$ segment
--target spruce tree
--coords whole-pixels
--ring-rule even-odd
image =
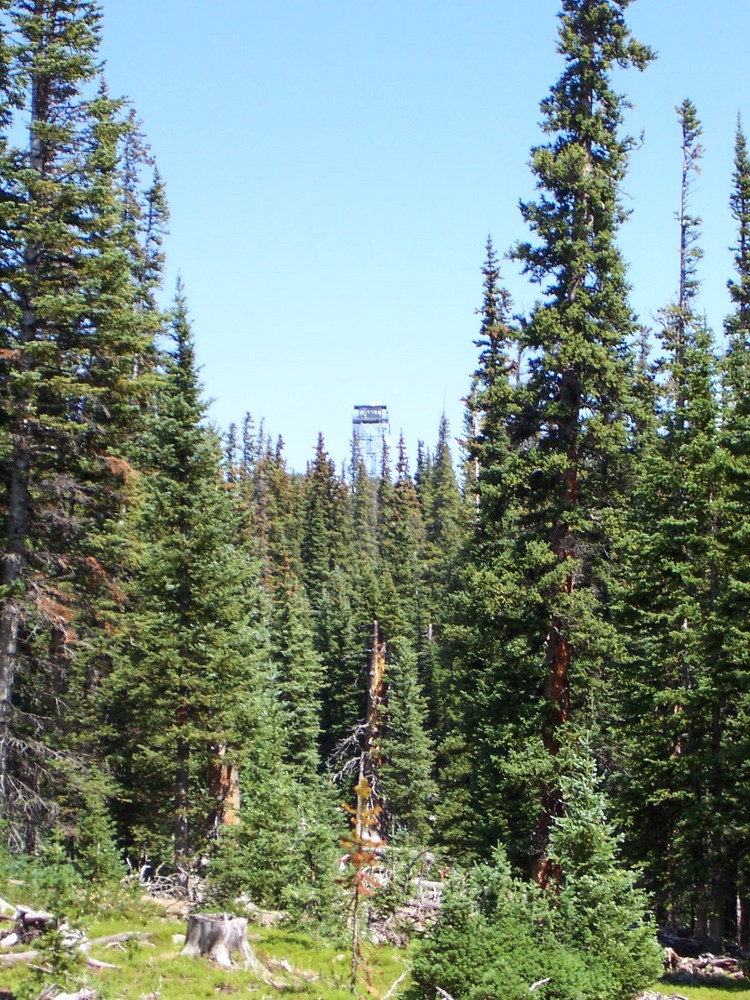
[[[513,487],[512,451],[505,425],[517,411],[514,401],[518,388],[511,374],[516,332],[512,324],[510,296],[501,283],[500,267],[490,238],[483,267],[483,299],[479,340],[479,363],[467,401],[467,464],[470,470],[467,491],[467,517],[473,521],[472,531],[461,553],[457,571],[458,585],[451,601],[434,693],[441,795],[438,814],[441,837],[452,853],[463,858],[480,856],[485,845],[503,838],[515,855],[515,846],[509,843],[507,816],[499,816],[499,798],[505,810],[520,797],[514,793],[498,796],[490,789],[499,787],[496,747],[508,737],[515,713],[497,673],[507,642],[506,626],[514,620],[523,620],[507,602],[510,595],[504,584],[512,542],[510,493]],[[533,813],[533,803],[526,802],[519,814]],[[500,621],[497,614],[501,609],[508,614]],[[497,594],[503,594],[503,604],[498,603]]]
[[[382,759],[379,769],[391,837],[397,831],[407,832],[413,844],[422,845],[429,841],[431,829],[431,819],[437,795],[437,788],[434,778],[434,749],[427,728],[427,703],[417,675],[417,657],[406,642],[390,644],[389,662],[386,673],[387,701],[383,723],[383,733],[379,748]]]
[[[319,605],[323,591],[335,566],[340,565],[346,544],[345,487],[336,475],[335,465],[326,451],[323,436],[319,434],[314,460],[308,468],[303,526],[302,554],[303,578],[312,607],[316,609]]]
[[[462,500],[454,468],[449,438],[450,432],[447,419],[444,414],[440,420],[437,444],[427,472],[424,467],[414,481],[422,514],[424,539],[420,559],[420,570],[423,594],[420,608],[421,644],[428,636],[431,640],[444,619],[458,554],[465,539],[466,521]]]
[[[470,644],[461,654],[469,680],[467,705],[479,728],[472,779],[479,797],[473,804],[495,835],[508,835],[510,819],[515,860],[531,852],[540,882],[551,875],[545,851],[550,824],[562,805],[554,766],[567,724],[601,727],[608,717],[615,678],[607,676],[616,642],[607,614],[608,554],[614,528],[612,513],[622,501],[628,470],[628,429],[633,418],[635,367],[631,343],[638,327],[629,304],[625,268],[615,240],[625,213],[618,199],[630,141],[619,133],[625,102],[612,88],[610,76],[613,66],[645,68],[652,53],[632,38],[625,22],[626,0],[563,0],[558,48],[566,64],[562,76],[542,103],[543,129],[550,141],[532,150],[532,167],[540,194],[537,201],[521,203],[521,212],[537,240],[518,244],[513,254],[544,295],[515,337],[526,361],[516,381],[517,351],[508,351],[507,336],[490,338],[481,367],[503,401],[487,418],[479,441],[479,514],[477,555],[485,543],[493,554],[490,577],[476,555],[468,571],[474,575],[473,599],[492,625],[486,635],[465,635]],[[514,808],[524,790],[535,786],[541,797],[530,845],[528,823]]]
[[[735,138],[733,189],[730,198],[730,208],[737,227],[737,242],[733,248],[736,276],[727,282],[734,309],[725,322],[728,345],[726,368],[732,411],[744,406],[749,395],[747,385],[744,379],[747,373],[750,323],[750,157],[747,146],[747,140],[740,121],[738,120]]]
[[[750,620],[750,528],[746,514],[746,500],[750,486],[750,161],[745,134],[738,120],[735,144],[733,188],[729,204],[738,230],[734,247],[735,276],[728,284],[734,309],[724,322],[728,345],[724,365],[725,377],[720,439],[724,486],[719,535],[725,569],[720,588],[720,617],[723,628],[723,654],[726,664],[723,696],[727,720],[722,760],[716,763],[731,780],[726,828],[725,848],[728,860],[728,874],[735,890],[732,894],[738,902],[737,941],[741,948],[750,946],[750,833],[746,819],[748,812],[746,785],[737,762],[747,759],[747,728],[750,715],[750,673],[747,669],[748,627]]]
[[[350,495],[352,534],[352,602],[355,615],[360,621],[371,621],[377,617],[378,597],[378,545],[377,534],[378,512],[378,483],[368,476],[366,466],[361,454],[356,435],[352,443],[352,479]]]
[[[313,781],[320,770],[319,746],[321,723],[322,666],[314,645],[309,607],[300,582],[288,567],[285,573],[279,573],[272,590],[270,604],[270,646],[272,659],[276,667],[278,691],[283,710],[287,731],[285,757],[299,780]]]
[[[138,307],[139,296],[133,264],[134,246],[121,167],[122,145],[130,130],[123,102],[111,99],[98,79],[97,53],[101,17],[97,4],[83,0],[20,0],[2,5],[0,174],[2,178],[2,423],[3,584],[0,623],[0,802],[14,832],[24,826],[32,842],[55,809],[55,791],[47,784],[55,754],[42,761],[37,753],[86,755],[91,744],[90,698],[108,664],[105,635],[116,627],[122,597],[117,580],[128,546],[118,527],[127,498],[129,442],[138,428],[149,381],[135,359],[153,355],[153,324],[146,323]],[[46,719],[28,743],[23,719]],[[13,140],[24,127],[29,135],[25,149],[14,148]]]
[[[689,191],[701,157],[700,125],[692,102],[686,101],[677,110],[682,134],[683,164],[680,204],[680,257],[678,298],[662,315],[661,399],[657,430],[640,457],[623,556],[630,584],[626,591],[623,618],[628,657],[623,688],[626,758],[623,801],[629,813],[629,850],[646,865],[650,888],[656,891],[661,917],[695,922],[703,934],[722,917],[725,792],[721,766],[726,690],[717,619],[720,565],[717,526],[722,494],[717,430],[716,361],[710,334],[697,310],[700,219],[690,212]]]
[[[629,303],[625,267],[615,243],[618,226],[626,216],[618,198],[630,140],[619,135],[625,101],[613,91],[609,76],[612,66],[644,68],[652,54],[632,38],[623,19],[628,0],[565,0],[562,7],[559,49],[566,62],[565,72],[542,104],[543,128],[554,140],[533,150],[532,168],[542,195],[537,202],[522,203],[522,215],[540,242],[517,244],[515,254],[532,280],[542,286],[547,300],[537,305],[523,329],[522,344],[533,355],[528,362],[527,412],[516,431],[533,440],[530,494],[523,507],[524,528],[547,545],[552,559],[536,580],[547,620],[544,638],[544,692],[550,708],[542,730],[546,747],[554,752],[557,725],[568,720],[576,702],[581,709],[591,697],[594,678],[600,673],[610,640],[603,622],[604,559],[608,542],[608,510],[619,501],[624,479],[621,456],[626,451],[633,364],[630,343],[637,329]]]
[[[416,649],[419,637],[421,617],[421,592],[419,574],[419,563],[423,532],[422,518],[416,491],[409,470],[403,434],[399,440],[398,457],[395,483],[383,476],[379,491],[378,518],[378,541],[381,582],[380,593],[381,606],[375,618],[382,623],[387,639],[405,639]]]
[[[143,444],[146,468],[137,526],[144,548],[141,567],[132,588],[130,628],[120,667],[111,680],[111,705],[125,740],[118,753],[122,796],[130,805],[120,811],[125,843],[186,873],[224,815],[223,788],[216,786],[221,767],[236,767],[247,734],[242,731],[242,718],[253,714],[248,703],[262,694],[262,662],[267,653],[257,572],[246,553],[234,544],[237,522],[221,473],[218,440],[203,424],[204,412],[184,292],[178,287],[171,327],[171,342],[156,411]]]
[[[420,504],[424,528],[419,563],[420,587],[419,630],[418,648],[420,659],[420,674],[429,703],[432,730],[441,725],[440,693],[444,685],[441,669],[441,651],[451,598],[456,582],[459,555],[467,538],[468,518],[456,477],[450,445],[448,422],[444,414],[440,421],[434,458],[422,459],[421,470],[419,460],[415,486]]]

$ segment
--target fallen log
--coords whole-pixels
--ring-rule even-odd
[[[44,957],[43,953],[39,950],[27,950],[29,951],[12,953],[0,956],[0,966],[4,965],[8,966],[20,963],[36,961]],[[84,953],[84,961],[87,966],[92,969],[98,971],[102,969],[115,969],[119,968],[118,966],[92,958]],[[76,949],[82,952],[83,949]]]
[[[55,916],[45,911],[38,911],[19,904],[16,910],[15,919],[17,924],[21,924],[23,928],[30,930],[33,929],[39,932],[43,932],[56,923]]]
[[[41,956],[41,952],[37,950],[29,950],[24,952],[18,952],[0,955],[0,964],[5,965],[12,965],[21,962],[33,961]]]
[[[46,991],[40,996],[40,1000],[97,1000],[97,995],[96,991],[85,987],[74,993],[55,993]]]
[[[151,932],[122,932],[88,940],[83,947],[87,950],[92,947],[106,945],[123,942],[130,940],[145,940],[152,936]]]
[[[111,963],[95,959],[89,956],[85,956],[85,962],[88,967],[98,971],[102,969],[116,969],[120,967]]]
[[[117,934],[109,935],[89,940],[83,939],[70,949],[84,954],[86,965],[93,969],[109,968],[113,969],[119,967],[93,958],[87,954],[90,948],[134,939],[147,939],[152,936],[150,932],[122,932]],[[29,962],[40,958],[43,954],[39,949],[5,954],[0,954],[0,965],[11,965],[21,962]]]

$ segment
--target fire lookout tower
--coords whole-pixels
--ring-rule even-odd
[[[383,448],[386,436],[390,428],[387,406],[380,404],[371,404],[367,405],[355,405],[352,420],[354,439],[358,446],[368,474],[372,478],[377,478],[380,474],[380,464],[382,460]]]

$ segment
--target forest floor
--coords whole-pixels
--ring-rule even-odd
[[[55,956],[46,954],[35,963],[36,969],[24,963],[0,969],[0,986],[23,999],[53,982],[68,989],[89,986],[104,1000],[202,1000],[224,995],[251,996],[259,1000],[270,1000],[282,994],[286,1000],[350,1000],[351,951],[322,941],[313,936],[292,930],[250,927],[247,934],[253,951],[268,971],[266,983],[254,972],[241,969],[223,969],[208,960],[180,957],[187,922],[156,915],[148,907],[139,918],[92,920],[83,926],[88,939],[132,932],[144,935],[115,945],[91,947],[89,957],[118,966],[114,969],[92,970],[83,965],[56,976],[51,970]],[[406,953],[390,947],[366,948],[358,983],[358,992],[382,998],[400,978],[401,981],[388,1000],[397,1000],[406,984]]]
[[[112,969],[93,970],[84,965],[53,971],[56,959],[53,951],[47,951],[33,964],[21,963],[8,967],[0,966],[0,996],[4,989],[22,1000],[39,996],[42,989],[54,982],[62,989],[78,989],[84,985],[94,988],[101,1000],[206,1000],[220,996],[252,997],[256,1000],[273,1000],[283,994],[284,1000],[350,1000],[351,952],[343,942],[337,946],[293,929],[248,927],[249,944],[268,973],[264,982],[256,973],[238,968],[225,970],[205,959],[180,957],[187,922],[158,912],[146,902],[139,910],[80,922],[88,940],[130,932],[140,935],[123,943],[90,947],[89,957],[117,966]],[[384,946],[366,947],[357,985],[357,995],[398,1000],[404,996],[408,987],[408,955],[405,950]],[[688,986],[664,981],[652,987],[667,996],[679,995],[690,1000],[750,1000],[750,985],[735,981],[709,986]]]

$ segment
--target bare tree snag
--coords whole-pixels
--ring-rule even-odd
[[[212,747],[212,757],[210,765],[209,783],[210,793],[216,804],[214,820],[214,828],[218,834],[222,826],[235,826],[240,824],[239,812],[240,808],[240,794],[239,775],[236,764],[226,762],[227,744],[219,744]]]
[[[240,954],[244,967],[260,972],[266,972],[254,954],[247,940],[247,920],[228,914],[193,914],[188,919],[187,925],[186,942],[181,954],[190,957],[207,957],[223,968],[232,968],[235,964],[232,959],[233,955]]]
[[[378,844],[384,843],[384,832],[381,827],[383,812],[379,807],[378,784],[378,773],[380,762],[380,750],[379,743],[382,732],[382,716],[385,703],[386,688],[385,675],[386,671],[387,645],[378,622],[374,621],[373,626],[369,676],[367,708],[360,763],[358,787],[369,786],[370,794],[366,800],[357,795],[357,819],[355,831],[360,843],[367,842]]]

